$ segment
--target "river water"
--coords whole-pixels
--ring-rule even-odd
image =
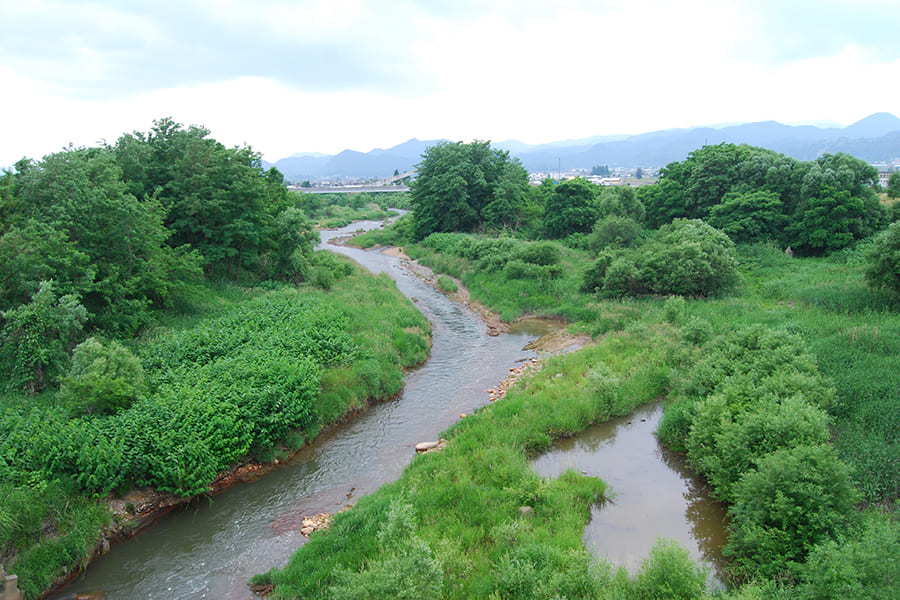
[[[430,321],[433,332],[433,349],[426,363],[406,375],[404,392],[396,399],[375,406],[348,424],[321,435],[292,460],[254,483],[237,486],[173,514],[131,540],[115,545],[111,552],[92,563],[83,575],[52,598],[73,599],[78,594],[98,592],[107,600],[215,598],[220,600],[252,598],[246,582],[252,575],[285,565],[288,559],[306,540],[298,531],[301,517],[334,511],[396,478],[413,457],[415,443],[432,440],[464,414],[488,402],[488,389],[496,386],[512,367],[537,355],[523,347],[537,336],[526,329],[495,337],[488,336],[481,318],[404,270],[400,259],[347,247],[327,246],[331,250],[349,255],[374,273],[387,273]],[[342,229],[322,232],[323,246],[332,238],[380,223],[357,223]]]
[[[724,560],[720,551],[726,540],[724,528],[725,511],[722,505],[709,498],[705,486],[687,468],[682,457],[666,450],[654,435],[663,410],[659,403],[637,408],[632,414],[593,426],[574,437],[558,441],[553,449],[533,461],[534,470],[546,477],[556,477],[568,468],[601,478],[610,486],[614,494],[613,499],[592,508],[591,519],[584,533],[585,544],[597,557],[625,567],[632,573],[638,571],[649,550],[660,537],[674,539],[687,549],[692,557],[710,570],[710,584],[721,588],[724,577]]]
[[[94,593],[109,600],[214,598],[228,600],[253,598],[246,582],[252,575],[282,566],[306,540],[299,532],[301,517],[335,511],[397,477],[413,457],[415,443],[436,439],[453,421],[488,402],[488,391],[506,376],[510,368],[536,355],[523,347],[545,331],[525,324],[502,336],[490,337],[479,317],[406,271],[401,260],[375,251],[328,245],[329,250],[348,255],[374,273],[387,273],[429,319],[433,332],[433,352],[422,366],[406,374],[404,390],[398,398],[372,407],[353,421],[319,436],[292,460],[252,484],[239,485],[172,514],[133,539],[114,546],[110,553],[91,564],[84,574],[50,598],[71,600],[79,594]],[[675,460],[661,459],[668,467],[655,472],[648,488],[646,465],[623,463],[617,474],[599,466],[625,460],[615,453],[596,460],[582,455],[591,448],[613,446],[630,435],[623,421],[595,439],[591,430],[560,445],[535,463],[539,472],[552,477],[567,464],[607,480],[618,493],[616,502],[594,509],[585,542],[599,553],[630,567],[645,554],[658,534],[690,541],[691,535],[672,534],[665,524],[672,520],[691,530],[699,528],[690,508],[679,508],[644,524],[646,533],[638,534],[641,519],[624,531],[617,516],[603,526],[610,509],[633,504],[628,481],[641,478],[639,496],[655,497],[658,504],[696,503],[683,488],[658,485],[662,476],[684,480],[686,475]],[[630,444],[635,452],[658,454],[650,426],[637,428],[643,441]],[[360,229],[378,227],[378,222],[365,222],[322,233],[322,243]],[[703,511],[699,521],[717,522],[721,531],[721,515]],[[710,548],[720,543],[714,534],[698,533],[693,539],[708,539]],[[698,558],[709,561],[702,541],[691,551]],[[598,542],[604,539],[613,542],[601,547]],[[643,514],[657,513],[656,507]]]

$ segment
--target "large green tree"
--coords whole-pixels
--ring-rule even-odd
[[[590,233],[600,214],[597,198],[598,187],[582,178],[575,178],[555,186],[552,193],[546,197],[544,208],[544,233],[547,238],[563,238],[573,233]]]
[[[428,148],[418,166],[418,176],[411,186],[411,203],[414,208],[414,234],[420,240],[433,232],[471,231],[481,228],[514,228],[518,226],[527,188],[527,173],[517,159],[511,159],[508,152],[491,148],[489,142],[476,141],[468,144],[460,142],[442,142]]]
[[[228,148],[209,137],[209,130],[196,126],[184,128],[168,117],[154,122],[151,132],[126,134],[117,141],[114,151],[128,191],[145,200],[157,199],[162,207],[166,226],[172,231],[171,246],[188,244],[203,255],[208,270],[218,269],[239,279],[244,269],[254,269],[262,253],[276,246],[274,217],[292,203],[278,169],[262,170],[260,155],[248,147]]]
[[[0,258],[10,267],[16,266],[24,268],[14,279],[12,302],[21,301],[24,293],[33,293],[36,281],[52,278],[59,283],[61,293],[77,293],[91,315],[91,324],[119,333],[131,333],[143,323],[149,306],[168,303],[174,286],[184,279],[197,277],[196,260],[184,249],[175,249],[165,244],[171,233],[163,225],[163,208],[154,200],[140,201],[129,193],[113,154],[108,148],[72,148],[46,157],[17,175],[17,190],[22,226],[10,230],[0,243]],[[14,256],[3,246],[24,250],[24,255]]]

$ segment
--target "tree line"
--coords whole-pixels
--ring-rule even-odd
[[[584,289],[610,296],[653,294],[681,294],[706,297],[736,283],[734,244],[764,242],[801,255],[824,255],[839,251],[875,234],[900,218],[900,202],[887,209],[878,194],[876,169],[849,154],[826,154],[813,161],[801,161],[763,148],[725,143],[701,148],[662,169],[658,184],[635,187],[602,188],[579,178],[559,183],[548,179],[538,186],[529,186],[523,166],[507,152],[491,148],[489,142],[457,143],[444,142],[428,148],[422,157],[417,180],[412,183],[411,201],[414,211],[400,230],[417,242],[433,234],[450,232],[505,233],[525,240],[560,240],[570,247],[590,250],[597,260],[585,273]],[[870,280],[874,286],[900,290],[892,257],[887,267],[873,267]],[[891,257],[898,250],[885,233],[878,241]]]
[[[155,121],[152,130],[122,135],[115,143],[85,148],[71,147],[38,160],[23,159],[0,177],[0,359],[12,374],[12,386],[37,392],[59,373],[68,351],[89,332],[127,338],[151,321],[154,309],[171,307],[185,286],[206,276],[238,280],[274,279],[300,282],[308,272],[311,253],[318,238],[294,194],[287,190],[277,169],[263,170],[259,154],[248,147],[228,148],[210,137],[207,129],[196,126],[184,127],[168,118]]]

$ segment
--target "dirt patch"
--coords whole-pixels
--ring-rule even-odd
[[[549,353],[553,354],[573,350],[584,347],[592,343],[592,339],[590,335],[586,334],[573,334],[563,329],[543,336],[527,345],[526,349],[534,350],[540,353]]]

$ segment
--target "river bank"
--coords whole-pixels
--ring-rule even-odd
[[[341,425],[321,432],[289,460],[270,463],[245,464],[226,473],[213,497],[204,496],[185,502],[163,498],[157,507],[145,497],[134,497],[124,525],[129,533],[139,528],[133,513],[142,513],[141,536],[115,543],[114,551],[98,557],[86,572],[53,598],[70,600],[77,594],[102,590],[108,600],[144,596],[145,590],[164,589],[168,598],[195,598],[201,589],[210,598],[247,598],[246,581],[262,567],[278,566],[307,541],[297,528],[283,527],[284,523],[300,523],[303,516],[335,512],[341,507],[395,479],[414,456],[413,445],[433,438],[465,414],[488,402],[488,390],[508,375],[511,366],[526,363],[537,355],[523,347],[535,337],[522,331],[496,337],[486,335],[484,322],[465,306],[458,304],[411,275],[396,260],[374,253],[357,257],[370,271],[390,274],[405,295],[419,300],[414,305],[426,314],[433,327],[434,348],[425,364],[406,373],[406,386],[395,400],[369,407]],[[464,383],[457,380],[461,371],[469,375]],[[244,481],[255,481],[251,486],[236,485]],[[122,499],[121,511],[130,500]]]

